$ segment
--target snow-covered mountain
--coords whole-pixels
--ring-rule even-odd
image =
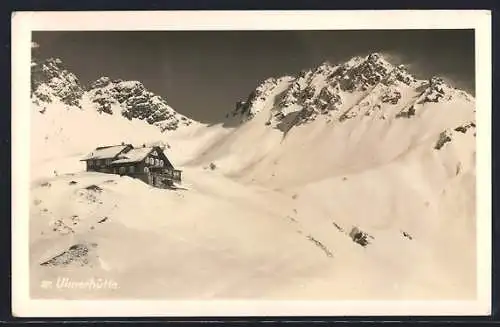
[[[61,103],[69,107],[75,107],[85,110],[95,110],[99,113],[120,115],[130,120],[135,119],[143,120],[152,125],[158,126],[163,131],[172,131],[185,126],[189,126],[195,122],[172,109],[162,97],[146,89],[142,83],[137,81],[112,80],[108,77],[102,77],[90,84],[88,88],[82,87],[76,76],[65,68],[63,62],[59,59],[50,58],[40,62],[34,58],[31,65],[32,75],[32,100],[40,109],[42,113],[55,103]]]
[[[430,152],[445,134],[462,134],[474,144],[475,130],[475,100],[471,95],[447,85],[441,78],[432,77],[427,80],[418,80],[401,65],[395,66],[378,54],[374,53],[364,57],[355,57],[343,64],[333,65],[325,63],[314,69],[303,71],[295,77],[268,78],[252,92],[246,101],[240,102],[232,112],[228,113],[226,122],[228,126],[237,126],[230,137],[216,143],[194,163],[218,161],[220,167],[236,175],[243,173],[244,178],[272,181],[279,183],[308,182],[334,175],[353,172],[388,163],[426,143]],[[250,152],[247,144],[258,145]],[[271,170],[275,171],[274,175],[267,173]],[[470,126],[466,130],[459,126]]]
[[[122,289],[105,293],[64,293],[69,297],[124,297],[296,299],[472,299],[476,293],[475,163],[476,143],[475,99],[465,92],[454,88],[435,76],[423,81],[414,77],[404,66],[396,66],[376,53],[334,65],[326,63],[298,75],[266,79],[218,125],[208,126],[185,119],[139,83],[101,78],[84,91],[74,76],[56,63],[35,69],[42,72],[33,91],[32,141],[31,234],[32,291],[39,296],[59,296],[36,287],[41,280],[70,272],[75,276],[99,275],[118,280]],[[117,144],[121,141],[137,144],[155,141],[167,142],[166,154],[183,173],[183,190],[161,190],[124,176],[84,172],[79,158],[96,145]]]
[[[367,116],[375,115],[378,119],[385,119],[393,114],[399,117],[410,117],[414,115],[416,109],[413,105],[422,105],[429,102],[442,103],[455,100],[473,102],[473,97],[464,92],[455,89],[445,84],[441,78],[433,77],[428,80],[418,80],[408,72],[404,65],[394,66],[376,52],[364,57],[355,57],[343,64],[333,65],[325,62],[315,69],[302,71],[298,76],[294,77],[289,76],[267,79],[252,92],[246,101],[240,102],[236,109],[226,116],[231,119],[238,119],[242,122],[247,120],[262,110],[272,100],[272,104],[266,124],[279,128],[286,131],[291,128],[321,117],[328,121],[337,120],[342,121],[353,118],[360,114]]]

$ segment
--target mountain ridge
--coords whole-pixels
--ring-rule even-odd
[[[360,114],[370,115],[386,103],[397,105],[401,98],[401,92],[408,88],[420,89],[417,93],[423,97],[420,102],[439,102],[447,93],[448,99],[458,94],[470,101],[474,101],[472,96],[466,92],[447,85],[441,77],[433,76],[427,80],[417,80],[404,65],[393,65],[378,53],[372,53],[364,57],[356,56],[343,63],[334,65],[328,62],[324,62],[315,68],[301,71],[297,76],[288,76],[268,78],[258,85],[245,101],[239,101],[235,109],[226,115],[227,125],[234,125],[235,121],[243,123],[262,110],[258,106],[263,97],[269,96],[278,85],[288,82],[274,107],[273,115],[266,124],[276,127],[283,121],[292,121],[292,125],[298,125],[314,119],[318,116],[326,116],[335,120],[343,121],[354,117]],[[411,105],[407,108],[403,108],[398,114],[398,118],[412,116],[416,110]],[[378,91],[379,103],[368,103],[362,101],[370,98],[373,91]],[[382,115],[382,119],[387,118]]]
[[[76,75],[68,71],[60,58],[50,58],[40,61],[33,57],[31,64],[31,94],[32,102],[42,108],[39,112],[44,113],[47,108],[59,103],[69,108],[84,110],[94,110],[101,114],[119,114],[128,119],[138,119],[160,128],[162,132],[176,130],[180,127],[192,125],[195,121],[179,113],[169,106],[164,98],[146,89],[140,81],[127,81],[119,79],[112,80],[108,77],[104,76],[92,82],[86,87],[81,85]]]
[[[443,153],[444,149],[454,142],[470,144],[462,137],[475,139],[475,99],[466,92],[452,87],[436,76],[425,79],[416,79],[404,65],[393,65],[375,52],[364,57],[354,57],[343,63],[333,65],[326,62],[312,69],[304,70],[296,76],[271,77],[265,80],[250,94],[246,101],[239,101],[236,107],[226,115],[225,125],[233,130],[230,136],[213,143],[197,158],[192,161],[193,165],[215,162],[224,172],[240,178],[279,185],[303,183],[313,179],[322,179],[335,174],[351,173],[387,164],[423,145],[428,153]],[[461,152],[461,145],[457,145],[453,151]],[[250,151],[246,145],[259,145]],[[464,145],[465,152],[471,149],[469,145]]]

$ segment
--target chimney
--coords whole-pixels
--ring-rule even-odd
[[[147,147],[146,146],[145,142],[144,144],[143,142],[143,148]]]
[[[122,140],[121,145],[125,145],[125,141],[124,143]]]

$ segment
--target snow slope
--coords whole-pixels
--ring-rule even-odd
[[[401,66],[395,67],[377,53],[364,57],[356,57],[341,65],[323,64],[319,67],[293,76],[267,79],[219,125],[207,126],[196,123],[165,131],[139,118],[125,119],[119,115],[102,114],[82,97],[81,109],[55,100],[44,110],[34,103],[32,119],[32,168],[30,236],[32,294],[37,297],[103,298],[144,297],[176,299],[245,298],[268,299],[472,299],[476,292],[475,252],[475,103],[471,96],[446,84],[441,79],[417,80]],[[95,146],[123,142],[136,144],[164,142],[166,154],[176,166],[184,170],[182,188],[175,191],[156,189],[129,177],[85,172],[78,160]],[[40,282],[58,276],[111,278],[119,283],[119,289],[96,292],[40,289]]]
[[[463,298],[473,296],[473,276],[462,276],[442,262],[442,254],[418,232],[408,241],[394,225],[392,230],[370,230],[375,238],[373,245],[365,248],[353,242],[345,232],[340,232],[333,223],[337,223],[348,232],[353,221],[345,214],[353,214],[352,205],[331,212],[330,217],[320,211],[325,202],[315,197],[313,202],[302,194],[295,199],[283,193],[256,186],[242,185],[217,174],[194,169],[185,171],[187,190],[170,191],[152,188],[131,178],[91,173],[59,176],[34,184],[32,190],[31,244],[32,290],[34,296],[77,298],[102,297],[108,298],[143,297],[182,299],[239,298],[270,299],[399,299]],[[120,289],[98,292],[57,290],[50,292],[38,289],[41,280],[52,280],[59,276],[69,276],[76,280],[95,276],[112,279],[120,285]],[[85,256],[66,265],[39,266],[76,245],[84,246],[89,250]],[[343,186],[342,182],[330,181],[329,186]],[[354,191],[356,181],[353,186],[347,192]],[[468,259],[465,252],[462,263]],[[86,188],[97,185],[96,190]]]

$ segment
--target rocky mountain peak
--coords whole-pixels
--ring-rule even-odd
[[[111,78],[104,76],[91,83],[91,88],[88,92],[88,98],[95,106],[97,111],[101,113],[111,114],[118,113],[126,118],[131,119],[135,118],[143,120],[150,124],[160,127],[162,131],[169,130],[175,130],[180,126],[190,126],[194,121],[178,113],[167,104],[166,100],[150,91],[139,81],[126,81],[119,79],[112,80]]]
[[[370,53],[367,57],[367,61],[375,63],[381,61],[383,59],[381,55],[379,53],[375,52],[374,53]]]
[[[162,131],[175,130],[180,127],[191,125],[194,121],[178,113],[167,104],[166,100],[150,91],[139,81],[125,81],[121,79],[114,79],[104,76],[91,83],[87,89],[81,85],[76,75],[66,69],[62,61],[58,58],[51,58],[41,61],[33,57],[31,65],[31,93],[33,103],[44,108],[39,112],[44,113],[47,105],[56,102],[60,102],[67,106],[88,110],[95,110],[100,113],[111,114],[117,113],[129,119],[136,118],[159,127]]]
[[[31,63],[31,89],[33,100],[36,104],[50,103],[56,100],[70,106],[81,107],[80,101],[84,91],[83,87],[81,86],[77,77],[66,69],[62,62],[59,58],[50,58],[40,62],[35,57]]]
[[[363,57],[357,56],[350,59],[345,62],[333,65],[327,61],[312,69],[300,71],[296,76],[288,79],[285,87],[276,87],[280,80],[275,78],[267,80],[256,88],[245,101],[238,102],[236,110],[226,116],[242,123],[249,120],[257,113],[262,110],[262,103],[266,103],[269,108],[269,118],[265,124],[286,132],[294,126],[299,126],[323,117],[329,122],[335,120],[342,122],[360,115],[369,116],[376,114],[381,120],[390,117],[405,117],[409,118],[415,115],[417,108],[428,102],[450,101],[457,92],[447,92],[453,89],[447,85],[442,78],[432,77],[427,81],[418,79],[413,76],[405,65],[393,65],[382,54],[374,52]],[[470,97],[463,96],[470,101]]]
[[[371,53],[361,61],[357,60],[358,64],[349,68],[343,75],[340,81],[341,89],[348,91],[364,91],[380,82],[390,74],[395,67],[387,61],[380,55],[377,53]]]

